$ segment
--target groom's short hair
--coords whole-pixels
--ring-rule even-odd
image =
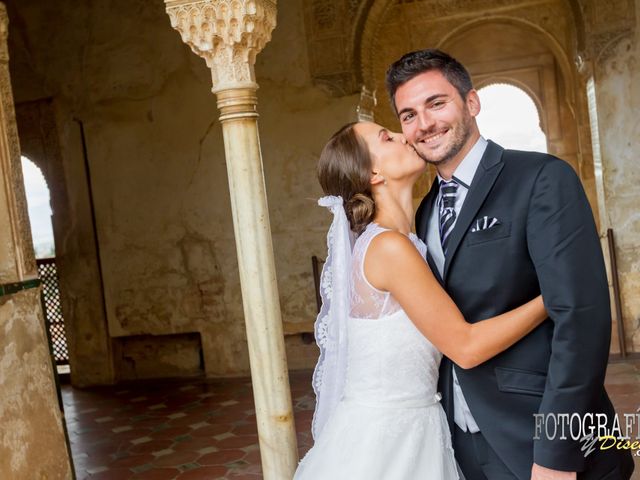
[[[404,55],[390,66],[386,73],[386,87],[389,94],[394,111],[397,113],[395,102],[395,95],[398,88],[416,76],[431,70],[438,70],[457,90],[464,101],[469,92],[473,87],[470,75],[464,66],[454,58],[442,51],[437,49],[425,49],[408,53]]]

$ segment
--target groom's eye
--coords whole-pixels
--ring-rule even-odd
[[[413,118],[414,114],[410,113],[405,115],[404,114],[401,118],[401,121],[405,122],[406,121],[411,120],[409,119]]]

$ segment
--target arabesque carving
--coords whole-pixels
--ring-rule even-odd
[[[612,0],[608,2],[603,2],[595,0],[577,0],[584,22],[585,40],[584,51],[579,52],[579,64],[591,60],[597,61],[607,58],[612,50],[619,41],[634,34],[636,23],[635,1],[631,0]]]
[[[178,30],[184,42],[189,45],[192,51],[204,59],[212,72],[213,93],[229,88],[246,87],[257,87],[254,68],[256,56],[271,38],[271,34],[276,24],[276,0],[201,0],[197,1],[181,0],[165,0],[166,8],[172,27]]]
[[[351,33],[361,0],[304,0],[306,34],[310,68],[312,77],[315,83],[335,96],[342,96],[358,92],[359,86],[356,81],[355,65],[352,58],[353,50],[351,43]]]

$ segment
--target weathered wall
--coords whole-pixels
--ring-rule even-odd
[[[44,330],[44,321],[40,307],[40,289],[34,289],[11,296],[0,298],[0,426],[0,478],[18,480],[45,479],[68,479],[72,477],[62,424],[62,417],[57,401],[51,361]]]
[[[17,103],[48,97],[54,99],[68,203],[54,206],[54,225],[62,209],[69,209],[75,231],[58,230],[65,240],[57,243],[63,273],[76,279],[62,279],[66,310],[72,333],[72,380],[77,384],[104,383],[107,376],[117,380],[120,358],[114,349],[113,367],[108,365],[111,338],[133,335],[158,335],[200,332],[206,375],[234,375],[248,372],[248,360],[221,130],[210,84],[210,74],[203,61],[190,52],[171,28],[162,2],[129,2],[121,0],[77,3],[69,0],[48,4],[33,0],[10,2],[13,17],[12,72]],[[325,254],[324,236],[329,219],[313,202],[321,193],[315,177],[315,163],[321,147],[332,132],[355,115],[356,97],[333,98],[310,83],[301,4],[296,0],[278,8],[278,26],[256,65],[263,155],[284,323],[313,321],[316,313],[310,256]],[[107,321],[94,314],[101,299],[93,290],[99,281],[98,270],[90,263],[82,270],[63,265],[97,257],[92,242],[90,215],[86,212],[88,196],[78,129],[72,118],[80,119],[85,127],[104,284]],[[313,345],[303,346],[299,338],[289,338],[290,352],[297,351],[290,364],[299,367],[312,365],[317,353]],[[79,355],[84,337],[89,335],[99,364],[86,371]],[[84,348],[82,359],[91,352]]]
[[[640,210],[638,206],[640,195],[640,166],[637,159],[640,148],[640,119],[637,113],[640,109],[640,40],[638,36],[640,28],[636,27],[635,37],[628,36],[615,42],[615,46],[607,51],[597,64],[594,73],[602,166],[602,175],[604,191],[605,225],[614,231],[624,317],[627,336],[627,348],[640,352],[640,256]]]
[[[66,334],[72,364],[82,366],[73,372],[74,383],[80,385],[95,383],[110,383],[113,377],[110,340],[108,336],[91,214],[91,207],[78,123],[71,119],[64,105],[51,99],[44,99],[20,103],[15,107],[22,154],[33,160],[43,172],[48,183],[54,215],[54,236],[58,251],[57,267],[64,311],[67,323]],[[56,105],[59,115],[56,119]],[[70,190],[67,185],[74,186]]]

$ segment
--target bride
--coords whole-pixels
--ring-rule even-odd
[[[443,353],[463,368],[472,368],[506,349],[530,332],[547,317],[541,297],[504,314],[470,325],[435,278],[425,260],[426,246],[410,231],[414,217],[412,187],[427,166],[401,136],[371,122],[347,124],[329,140],[320,157],[317,171],[325,196],[318,203],[331,209],[334,219],[328,234],[328,255],[321,281],[323,305],[316,324],[316,339],[322,352],[312,380],[317,399],[312,428],[315,444],[300,463],[294,478],[298,480],[329,480],[420,479],[451,480],[459,478],[446,419],[437,390],[439,364]]]

